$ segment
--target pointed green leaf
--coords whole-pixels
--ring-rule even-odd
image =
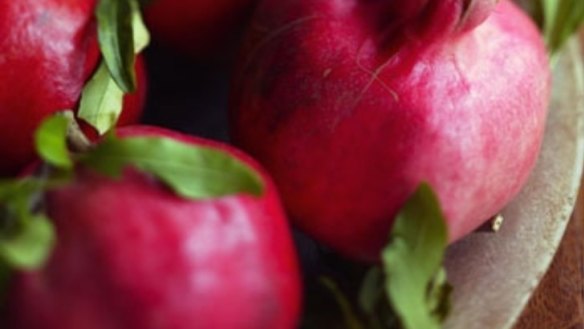
[[[104,56],[105,61],[101,63],[91,80],[88,82],[83,91],[78,115],[82,119],[95,128],[98,132],[101,135],[113,128],[117,122],[123,109],[123,104],[124,92],[129,90],[123,87],[124,83],[120,82],[121,77],[131,74],[133,80],[135,74],[134,70],[135,54],[140,52],[149,44],[150,38],[148,31],[144,24],[139,6],[134,0],[124,0],[119,2],[129,3],[130,7],[130,13],[125,13],[131,17],[131,29],[122,33],[132,33],[132,38],[113,38],[119,42],[133,42],[133,47],[126,46],[126,48],[132,48],[131,58],[125,62],[121,61],[114,61]],[[113,46],[101,43],[102,51],[113,49]],[[115,65],[121,66],[116,68],[111,68]],[[131,65],[127,67],[122,67],[122,65]],[[118,4],[119,7],[125,4]],[[122,54],[117,57],[122,58]]]
[[[382,263],[386,278],[385,289],[391,305],[398,316],[404,329],[427,329],[440,328],[444,315],[440,312],[448,297],[448,289],[444,288],[445,278],[442,274],[442,264],[448,240],[447,231],[447,225],[438,201],[437,197],[427,184],[422,184],[399,213],[396,219],[388,246],[382,252]]]
[[[37,151],[43,160],[50,164],[63,169],[70,169],[73,165],[67,145],[67,136],[69,124],[72,119],[72,114],[70,111],[68,116],[62,115],[56,115],[49,118],[44,121],[35,133],[35,142]]]
[[[55,233],[51,222],[44,216],[36,215],[22,222],[22,226],[18,233],[13,236],[0,238],[0,258],[11,267],[23,270],[31,270],[39,268],[45,263],[49,256],[55,241]]]
[[[133,32],[134,46],[135,50],[135,54],[139,53],[147,47],[150,42],[150,37],[149,32],[144,22],[142,14],[140,9],[138,5],[134,2],[132,2],[132,14]]]
[[[99,0],[96,10],[96,14],[98,25],[98,35],[101,51],[110,73],[117,84],[125,92],[130,92],[136,90],[136,79],[134,69],[135,56],[134,47],[133,24],[133,7],[132,3],[136,0]]]
[[[23,270],[31,270],[41,267],[52,252],[55,236],[51,222],[41,213],[36,212],[45,190],[49,188],[59,186],[69,181],[70,174],[59,171],[55,177],[45,178],[30,176],[25,178],[0,181],[0,263],[12,269]]]
[[[553,62],[558,52],[569,38],[581,27],[584,20],[584,1],[580,0],[516,0],[533,18],[539,24],[541,28]]]
[[[82,93],[78,115],[82,119],[94,127],[98,132],[101,135],[110,130],[117,123],[122,110],[124,93],[111,77],[104,63],[102,63],[92,78],[86,85]]]
[[[245,193],[258,196],[263,193],[264,185],[262,179],[256,171],[238,159],[223,151],[208,147],[193,145],[162,137],[136,137],[119,139],[110,134],[108,137],[80,159],[81,163],[104,174],[115,177],[119,176],[125,167],[132,166],[156,177],[168,185],[180,196],[196,199],[210,198],[241,193]]]

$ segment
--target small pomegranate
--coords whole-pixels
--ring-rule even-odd
[[[214,198],[190,200],[180,197],[151,176],[130,167],[126,169],[120,179],[107,178],[86,167],[78,167],[73,182],[46,193],[44,205],[57,230],[57,245],[46,266],[39,271],[17,274],[11,285],[7,305],[8,328],[21,329],[174,329],[209,328],[220,329],[295,328],[299,311],[301,289],[298,267],[290,233],[275,189],[269,178],[246,156],[231,147],[161,129],[146,127],[128,127],[119,130],[120,137],[165,137],[188,144],[225,152],[251,168],[258,176],[264,186],[261,196],[242,193]]]
[[[34,158],[33,133],[44,118],[56,112],[76,107],[83,87],[95,69],[99,60],[96,27],[94,18],[95,0],[83,1],[53,0],[20,0],[0,2],[0,94],[0,153],[2,157],[0,161],[0,177],[15,174]],[[140,115],[143,103],[145,87],[144,69],[138,62],[137,67],[138,81],[141,85],[139,91],[126,97],[124,112],[119,123],[135,122]]]

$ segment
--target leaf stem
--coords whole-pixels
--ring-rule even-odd
[[[70,146],[74,152],[79,152],[81,153],[86,152],[92,149],[94,145],[85,134],[82,130],[77,121],[74,117],[72,112],[64,112],[64,114],[69,120],[69,124],[67,130],[67,140]]]

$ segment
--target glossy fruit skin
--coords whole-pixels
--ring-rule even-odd
[[[251,24],[265,29],[250,29],[245,39],[241,57],[233,83],[231,99],[231,131],[234,142],[263,164],[275,180],[293,222],[309,234],[347,256],[361,261],[377,261],[380,249],[387,243],[388,234],[397,211],[422,181],[429,182],[438,193],[448,221],[450,242],[457,240],[500,211],[521,189],[535,163],[542,140],[550,91],[550,72],[545,47],[534,24],[511,1],[501,0],[485,22],[484,12],[475,13],[472,23],[476,28],[459,25],[460,12],[446,7],[456,1],[435,2],[437,10],[423,21],[387,22],[388,13],[358,1],[263,0]],[[484,11],[491,4],[484,2]]]
[[[237,40],[243,28],[243,23],[250,13],[256,1],[252,0],[154,0],[145,8],[145,19],[154,39],[192,57],[203,59],[211,57],[229,49],[233,41]]]
[[[248,157],[230,147],[164,130],[145,127],[133,127],[119,130],[122,136],[169,136],[186,142],[225,150],[259,170],[266,183],[266,192],[261,198],[243,194],[198,201],[189,201],[178,197],[156,181],[134,170],[127,170],[120,181],[108,179],[83,169],[79,171],[74,183],[50,193],[46,199],[48,214],[56,224],[59,240],[53,255],[47,266],[39,272],[18,275],[11,287],[8,309],[12,329],[183,329],[295,328],[299,310],[301,288],[297,262],[288,226],[273,184]]]
[[[146,66],[145,61],[142,55],[138,55],[136,58],[135,68],[137,87],[135,91],[125,95],[123,102],[123,110],[117,122],[117,126],[125,126],[135,124],[140,121],[144,107],[145,108],[148,85]]]
[[[95,0],[76,1],[72,0],[19,0],[19,1],[0,1],[0,82],[0,177],[15,174],[34,158],[33,133],[42,120],[50,114],[67,109],[74,109],[77,105],[83,85],[93,72],[100,58],[96,37],[96,28],[93,16]],[[125,101],[133,106],[125,109],[124,117],[133,121],[141,115],[143,90],[131,99]]]

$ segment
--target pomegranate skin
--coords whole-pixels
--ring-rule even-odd
[[[239,36],[243,23],[250,13],[255,1],[251,0],[155,0],[145,8],[145,20],[155,39],[184,53],[197,58],[207,58],[227,49]]]
[[[256,11],[252,26],[248,32],[233,82],[231,101],[231,134],[236,144],[260,161],[275,180],[289,214],[297,226],[348,257],[364,261],[377,261],[397,211],[421,182],[429,182],[437,192],[447,218],[450,242],[459,239],[496,214],[515,196],[526,181],[536,161],[542,140],[550,91],[550,74],[547,54],[539,32],[527,16],[508,0],[500,1],[487,19],[473,29],[468,28],[481,20],[488,3],[483,3],[472,19],[460,28],[459,14],[440,4],[435,5],[444,15],[424,16],[442,24],[443,29],[413,21],[409,26],[398,26],[383,19],[391,16],[381,10],[371,10],[368,3],[359,1],[264,0]]]
[[[117,126],[125,126],[135,124],[141,120],[142,113],[145,106],[148,87],[147,73],[145,61],[142,54],[136,57],[135,69],[136,75],[136,89],[134,92],[126,94],[123,101],[123,110],[117,122]]]
[[[18,1],[1,1],[0,6],[0,83],[0,172],[0,177],[14,175],[34,159],[33,136],[35,130],[45,117],[58,111],[76,108],[84,84],[94,71],[100,58],[99,53],[94,15],[95,0],[80,1],[66,0],[20,0]],[[136,99],[126,101],[129,105],[122,117],[133,120],[140,116],[143,101],[139,95],[128,97]]]
[[[275,189],[268,177],[261,173],[266,186],[265,194],[260,197],[241,194],[226,197],[196,201],[182,199],[145,175],[129,169],[118,182],[85,170],[80,170],[74,183],[49,193],[46,199],[49,217],[55,222],[59,239],[53,255],[47,266],[38,272],[19,274],[12,285],[8,301],[9,329],[151,329],[212,328],[223,329],[294,328],[298,317],[300,298],[300,281],[296,258],[289,230]],[[248,157],[230,147],[164,130],[146,127],[133,127],[119,130],[122,136],[169,136],[189,143],[222,149],[260,170]]]

